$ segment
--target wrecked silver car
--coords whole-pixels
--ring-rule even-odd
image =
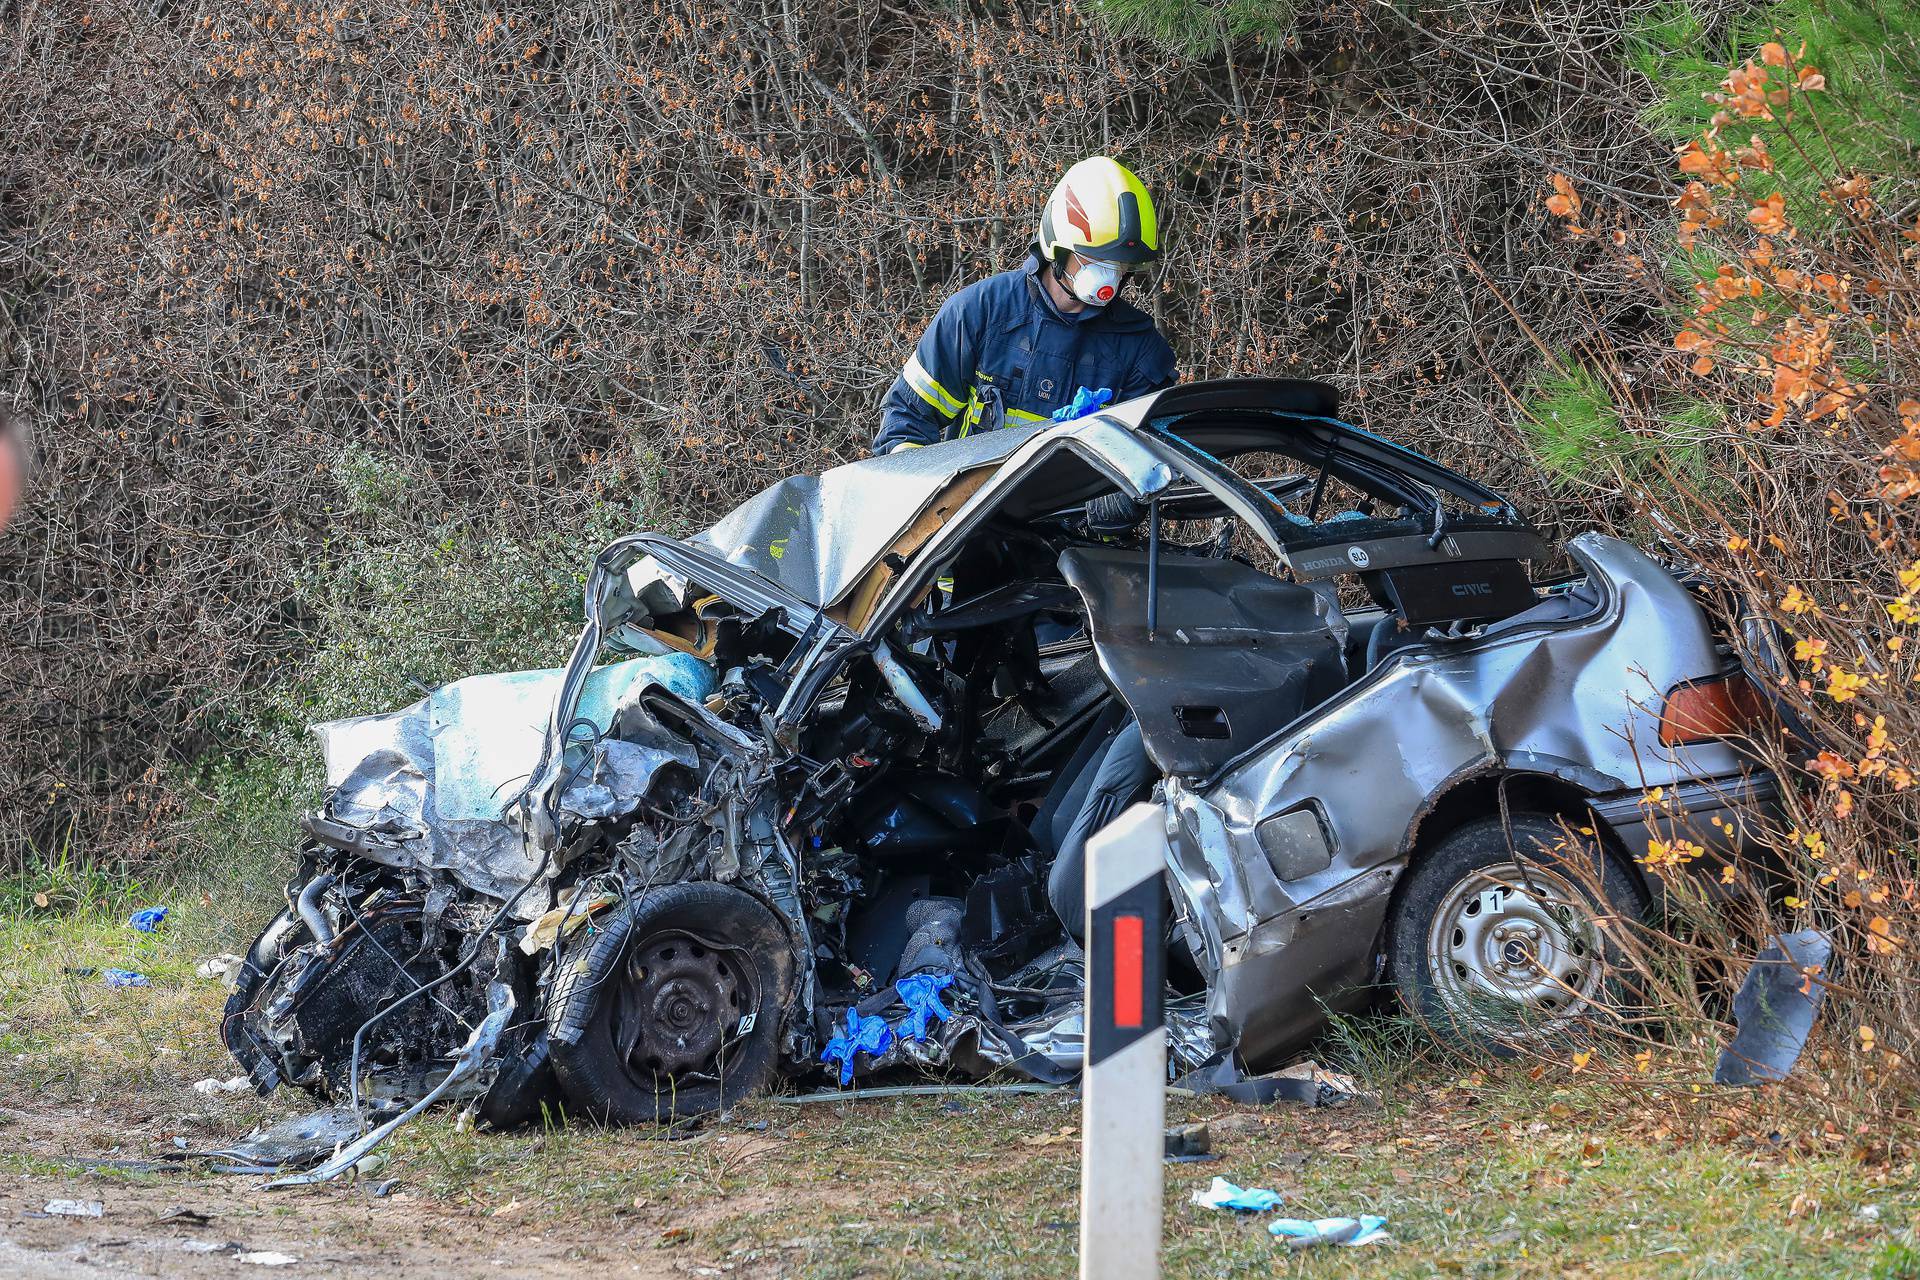
[[[1259,1069],[1386,988],[1445,1033],[1496,1042],[1573,1027],[1609,997],[1607,918],[1648,907],[1646,790],[1661,786],[1707,859],[1736,858],[1772,780],[1748,775],[1734,742],[1760,706],[1693,588],[1626,542],[1587,533],[1566,546],[1573,573],[1542,578],[1554,554],[1510,502],[1467,477],[1339,420],[1333,389],[1302,381],[1234,380],[1180,386],[1075,422],[1002,430],[780,482],[690,540],[639,532],[605,548],[586,582],[586,623],[566,668],[462,679],[399,711],[319,726],[330,792],[309,818],[287,910],[253,946],[226,1015],[225,1041],[262,1091],[286,1082],[356,1105],[463,1096],[498,1125],[529,1118],[548,1102],[613,1121],[654,1122],[711,1111],[787,1076],[862,1077],[897,1066],[1068,1079],[1081,1057],[1082,885],[1087,838],[1136,802],[1163,808],[1171,927],[1164,944],[1173,1057],[1183,1070]]]

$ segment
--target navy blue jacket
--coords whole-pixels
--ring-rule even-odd
[[[1148,315],[1123,300],[1068,316],[1058,311],[1039,276],[1040,259],[1030,254],[1024,266],[988,277],[957,292],[942,305],[886,396],[875,452],[884,454],[903,442],[926,444],[1000,426],[1041,421],[1072,400],[1078,387],[1112,388],[1115,403],[1171,385],[1175,379],[1174,351]]]

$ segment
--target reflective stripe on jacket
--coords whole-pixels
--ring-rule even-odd
[[[1148,315],[1123,300],[1068,316],[1057,310],[1038,275],[1040,260],[1031,254],[1022,267],[994,275],[961,289],[941,306],[886,396],[875,452],[884,453],[904,443],[926,444],[1000,426],[1042,421],[1071,401],[1079,386],[1113,388],[1115,403],[1170,385],[1175,379],[1174,351]]]

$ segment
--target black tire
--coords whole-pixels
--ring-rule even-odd
[[[1649,900],[1634,876],[1592,836],[1568,833],[1556,816],[1518,812],[1511,817],[1511,845],[1499,817],[1476,821],[1447,834],[1414,864],[1390,912],[1385,975],[1404,1006],[1442,1043],[1504,1056],[1580,1039],[1609,1010],[1627,1010],[1635,1003],[1635,988],[1608,923],[1644,918]]]
[[[793,964],[788,936],[771,909],[742,891],[708,881],[666,886],[600,918],[597,932],[562,957],[548,1013],[549,1052],[569,1108],[615,1124],[665,1124],[722,1110],[767,1086],[778,1063],[781,1014],[792,986]]]

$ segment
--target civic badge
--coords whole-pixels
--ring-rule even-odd
[[[1356,568],[1366,569],[1370,563],[1370,556],[1365,548],[1358,546],[1351,546],[1347,554],[1349,559]]]
[[[1042,379],[1039,384],[1039,394],[1042,399],[1051,399],[1055,386],[1054,380],[1050,379]]]

